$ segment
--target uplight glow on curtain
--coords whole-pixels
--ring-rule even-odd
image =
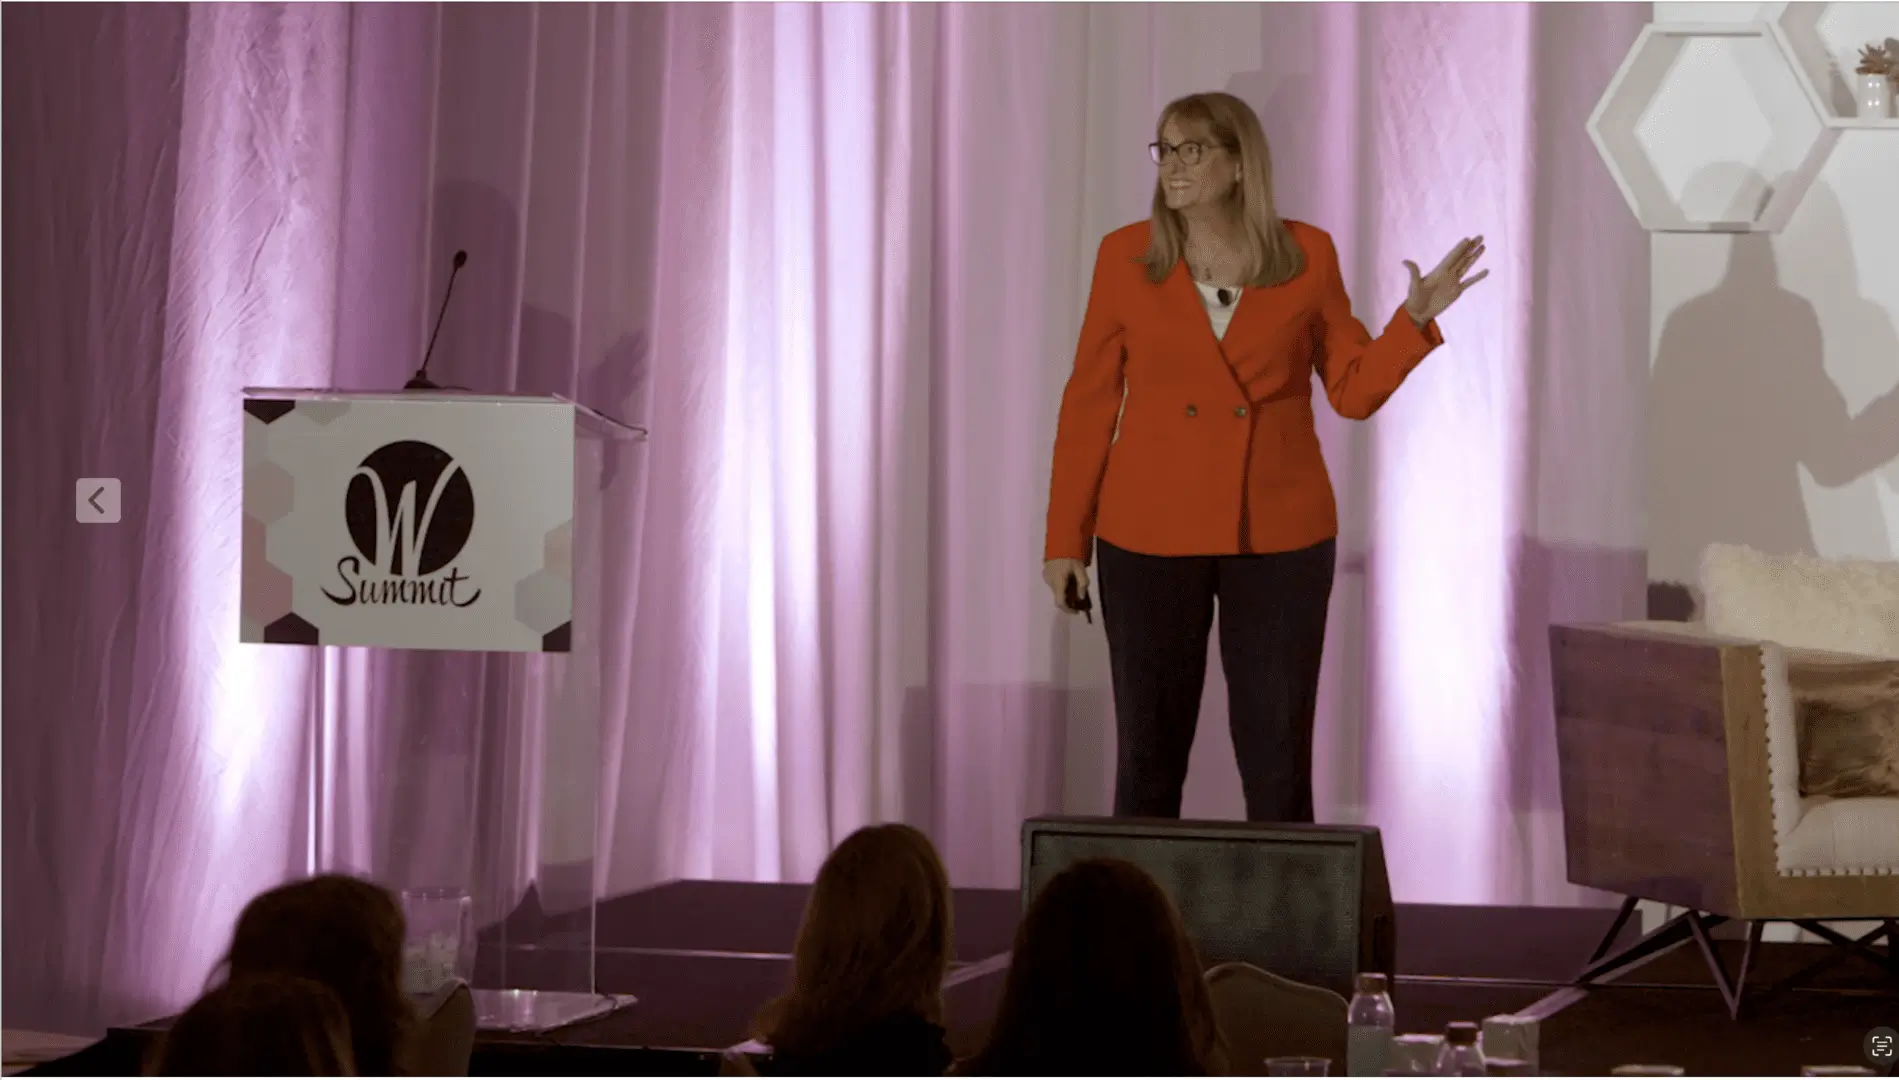
[[[788,120],[773,107],[775,8],[736,9],[732,14],[733,115],[728,128],[733,165],[726,292],[724,455],[719,465],[724,482],[721,503],[727,526],[719,531],[742,540],[725,546],[721,581],[737,582],[739,601],[721,607],[737,615],[740,631],[729,638],[745,650],[732,659],[749,691],[742,758],[749,764],[749,789],[732,789],[723,797],[750,803],[751,865],[741,874],[769,881],[778,877],[782,854],[779,826],[779,764],[778,609],[774,589],[780,558],[776,542],[776,502],[773,491],[775,444],[781,414],[774,406],[785,323],[792,317],[778,288],[774,227],[780,203],[773,180],[778,175],[770,133],[752,128],[743,118],[762,114],[773,119],[772,129],[796,119],[795,96],[783,98]]]
[[[800,601],[810,606],[816,638],[847,654],[877,656],[877,476],[881,465],[878,432],[884,355],[879,339],[888,324],[881,288],[889,257],[882,245],[897,240],[878,227],[887,200],[904,201],[901,185],[887,183],[879,168],[884,160],[904,163],[901,148],[892,148],[886,111],[904,99],[887,94],[880,75],[888,62],[902,60],[888,27],[911,17],[902,6],[842,5],[805,8],[815,39],[807,53],[820,87],[816,150],[823,161],[813,193],[826,209],[816,220],[815,246],[824,255],[823,289],[814,299],[811,454],[812,477],[801,489],[811,498],[811,587]],[[816,823],[833,840],[876,818],[868,798],[879,726],[874,722],[876,664],[838,665],[821,650],[809,657],[810,701],[829,715],[836,727],[831,739],[808,749],[827,790],[804,789]],[[823,855],[807,848],[797,854],[801,864]]]
[[[1422,366],[1375,421],[1370,600],[1373,730],[1368,791],[1373,820],[1382,829],[1395,892],[1410,902],[1493,903],[1499,864],[1514,834],[1505,792],[1508,708],[1513,682],[1511,586],[1520,522],[1518,503],[1523,447],[1522,369],[1528,343],[1529,244],[1526,189],[1535,169],[1525,150],[1534,102],[1525,64],[1451,64],[1450,57],[1529,55],[1530,11],[1524,6],[1394,5],[1379,9],[1374,49],[1419,49],[1446,62],[1409,65],[1375,121],[1376,241],[1369,271],[1380,287],[1359,309],[1384,320],[1402,298],[1403,259],[1428,269],[1463,236],[1485,236],[1491,273],[1444,318],[1448,344]]]
[[[302,772],[314,653],[239,644],[236,627],[240,580],[243,419],[240,390],[247,385],[314,386],[328,382],[334,341],[336,240],[341,213],[341,169],[350,19],[343,8],[323,6],[204,5],[191,8],[180,185],[175,210],[165,394],[175,395],[167,547],[182,584],[177,660],[199,673],[179,705],[197,778],[188,807],[204,845],[191,867],[177,866],[166,879],[181,905],[168,918],[203,966],[182,963],[168,970],[183,988],[202,978],[242,904],[257,891],[305,869],[291,847],[308,826]]]
[[[763,879],[812,874],[838,835],[861,822],[861,810],[833,822],[834,753],[844,757],[846,776],[862,773],[853,750],[789,722],[792,717],[840,715],[867,738],[875,733],[862,717],[872,708],[854,670],[827,661],[839,632],[867,647],[873,590],[866,529],[872,524],[878,315],[877,218],[883,199],[878,168],[885,131],[875,81],[887,13],[873,6],[778,5],[737,8],[733,15],[733,111],[729,120],[734,164],[727,281],[725,457],[727,512],[745,542],[729,551],[728,581],[742,577],[746,680],[749,688],[750,790],[733,796],[753,800],[753,874]]]

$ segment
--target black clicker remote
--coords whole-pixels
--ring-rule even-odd
[[[1081,595],[1078,586],[1077,579],[1072,576],[1067,580],[1065,602],[1069,609],[1083,614],[1087,621],[1092,625],[1092,604],[1091,600]]]

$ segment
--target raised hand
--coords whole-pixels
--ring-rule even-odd
[[[1488,269],[1466,278],[1485,250],[1484,238],[1478,236],[1460,241],[1429,274],[1421,274],[1418,265],[1408,260],[1402,264],[1409,270],[1410,284],[1405,309],[1415,323],[1421,328],[1447,310],[1463,292],[1487,276]]]

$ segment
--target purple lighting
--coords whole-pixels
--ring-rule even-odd
[[[535,868],[499,864],[537,824],[474,811],[422,827],[430,808],[488,806],[508,725],[548,696],[535,671],[502,656],[239,645],[243,386],[400,387],[416,368],[453,251],[470,251],[429,373],[487,393],[565,394],[651,428],[604,530],[626,557],[601,590],[612,614],[600,632],[623,667],[606,681],[597,872],[608,894],[682,877],[808,880],[835,842],[861,824],[898,818],[928,829],[959,886],[1015,886],[1025,816],[1106,812],[1113,739],[1101,628],[1058,617],[1037,579],[1055,418],[1099,237],[1146,214],[1154,172],[1144,151],[1160,104],[1192,89],[1228,89],[1254,104],[1272,140],[1282,210],[1333,233],[1359,315],[1381,326],[1402,295],[1404,258],[1429,264],[1462,235],[1486,234],[1493,274],[1442,320],[1447,341],[1371,423],[1321,422],[1343,520],[1319,737],[1319,818],[1380,824],[1401,900],[1565,901],[1542,635],[1555,614],[1611,615],[1641,574],[1639,550],[1555,582],[1556,549],[1597,538],[1546,508],[1579,501],[1638,536],[1643,462],[1600,416],[1640,415],[1642,382],[1611,379],[1647,340],[1647,247],[1594,158],[1581,121],[1648,13],[1632,5],[1078,4],[6,5],[6,642],[5,1008],[10,1026],[79,1031],[157,1016],[196,995],[245,899],[316,864],[468,886],[483,920],[512,906]],[[1238,815],[1220,683],[1211,679],[1188,810]],[[122,480],[124,523],[82,528],[67,520],[76,476]]]

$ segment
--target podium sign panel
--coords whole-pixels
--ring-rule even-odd
[[[440,905],[466,894],[476,925],[472,980],[484,1026],[540,1030],[614,1007],[594,990],[595,908],[603,695],[609,659],[602,650],[612,559],[622,551],[603,524],[610,490],[630,475],[621,446],[644,435],[561,398],[490,396],[450,392],[351,393],[328,390],[249,390],[245,399],[241,641],[319,648],[319,671],[309,716],[310,871],[356,873]],[[457,955],[455,941],[409,943],[427,957]]]
[[[245,400],[244,567],[241,639],[247,642],[513,652],[568,651],[572,644],[575,406],[558,400],[431,396],[420,400],[367,396],[255,397]]]

